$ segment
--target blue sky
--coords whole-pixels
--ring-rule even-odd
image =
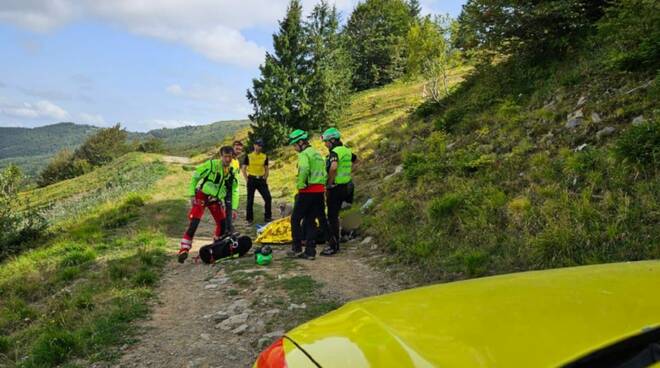
[[[215,121],[246,118],[251,108],[244,96],[256,76],[265,51],[271,50],[271,35],[277,28],[277,20],[283,17],[288,2],[284,0],[120,0],[106,1],[84,0],[1,0],[0,8],[0,126],[36,127],[63,121],[108,126],[118,122],[132,131],[145,131],[156,128],[203,124]],[[456,17],[464,0],[421,0],[424,13],[448,13]],[[358,0],[336,0],[337,6],[346,17]],[[304,11],[309,11],[316,1],[303,0]]]

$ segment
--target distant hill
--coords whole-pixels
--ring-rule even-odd
[[[0,169],[13,164],[19,165],[28,176],[34,176],[45,166],[52,155],[64,148],[74,149],[84,142],[85,138],[101,128],[93,126],[66,122],[35,128],[8,128],[0,127]],[[145,133],[135,132],[129,132],[129,140],[144,140],[153,137],[163,140],[166,153],[174,155],[189,155],[203,151],[217,144],[227,136],[233,135],[237,130],[245,127],[249,124],[249,120],[235,120],[233,121],[221,121],[206,125],[194,126],[188,126],[170,129],[157,129]]]
[[[0,159],[18,157],[35,156],[52,154],[63,148],[74,148],[81,144],[87,136],[100,129],[89,125],[82,125],[71,123],[60,123],[56,124],[35,128],[8,128],[0,127]]]
[[[188,156],[194,154],[202,152],[224,140],[228,136],[232,136],[239,130],[246,127],[249,123],[249,120],[238,120],[234,121],[222,121],[213,123],[208,125],[188,126],[171,129],[159,129],[150,131],[140,138],[142,138],[150,136],[163,140],[166,153],[174,155]]]

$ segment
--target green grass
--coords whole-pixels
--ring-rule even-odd
[[[130,154],[108,166],[81,177],[22,194],[27,198],[39,198],[36,194],[65,203],[71,210],[71,218],[63,217],[54,228],[53,237],[40,246],[0,263],[0,346],[0,366],[39,367],[78,364],[83,367],[94,361],[114,361],[118,345],[130,342],[134,328],[130,322],[145,317],[166,260],[168,237],[175,232],[174,225],[180,218],[186,202],[178,197],[187,180],[180,169],[162,164],[156,155]],[[105,184],[112,193],[109,197],[99,197],[99,188]],[[38,199],[39,205],[47,204],[46,200]]]
[[[21,194],[22,199],[28,199],[29,206],[43,209],[45,217],[52,223],[67,221],[71,222],[103,203],[116,201],[129,192],[138,192],[145,191],[157,181],[168,173],[166,165],[159,160],[157,155],[137,153],[129,153],[108,165],[100,167],[89,173],[79,177],[59,182],[44,188],[35,189]]]
[[[156,233],[141,232],[131,236],[110,236],[102,243],[86,241],[80,238],[62,238],[51,246],[29,252],[6,264],[0,270],[0,294],[3,300],[0,304],[8,313],[3,312],[0,318],[0,329],[7,337],[8,345],[14,347],[7,352],[9,363],[27,367],[52,366],[63,363],[71,358],[85,358],[91,361],[111,358],[113,353],[111,347],[125,340],[131,330],[129,322],[147,314],[147,302],[152,296],[152,288],[158,281],[160,272],[165,260],[165,237]]]
[[[311,320],[336,309],[342,305],[340,301],[323,293],[322,288],[323,285],[307,275],[301,275],[282,279],[273,282],[273,287],[278,288],[284,291],[288,299],[279,298],[275,298],[272,303],[283,311],[267,323],[266,330],[273,330],[276,326],[288,330],[300,324]],[[304,305],[304,308],[287,309],[291,303],[301,306]]]
[[[310,296],[312,296],[316,290],[322,286],[309,276],[305,275],[303,276],[296,276],[280,280],[281,287],[286,290],[289,296],[294,303],[301,303],[310,300]]]
[[[655,258],[660,258],[660,179],[658,175],[658,127],[660,123],[657,94],[654,86],[627,93],[649,80],[659,80],[652,72],[619,72],[602,67],[597,56],[573,55],[580,62],[552,61],[544,66],[530,65],[515,59],[476,71],[440,105],[426,104],[402,118],[399,123],[386,126],[387,144],[371,141],[371,148],[378,153],[355,172],[358,193],[375,197],[376,206],[366,222],[370,231],[400,263],[416,269],[421,281],[448,280],[533,269]],[[589,96],[583,108],[585,119],[577,129],[565,128],[566,116],[575,110],[580,96]],[[383,181],[382,177],[400,163],[404,164],[404,173],[392,180]],[[615,127],[615,134],[599,139],[595,133],[607,126]],[[631,120],[641,114],[648,121],[640,126],[631,126]],[[597,112],[603,120],[598,123],[592,121],[591,112]],[[620,92],[606,93],[615,84]],[[575,76],[569,84],[565,78]]]

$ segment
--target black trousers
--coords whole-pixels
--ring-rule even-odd
[[[327,219],[329,227],[328,245],[334,249],[339,249],[340,229],[339,213],[343,202],[348,202],[351,196],[351,189],[348,184],[340,184],[327,190]]]
[[[251,222],[254,218],[254,213],[253,209],[254,203],[255,190],[259,192],[265,202],[264,209],[264,221],[269,221],[272,217],[272,199],[267,182],[265,179],[252,176],[248,176],[247,185],[247,197],[246,216],[246,220]]]
[[[309,255],[316,255],[316,243],[318,228],[317,229],[316,219],[321,218],[325,219],[325,206],[324,193],[298,193],[295,199],[293,211],[291,217],[291,227],[293,242],[293,251],[302,251],[302,241],[305,240],[305,253]],[[325,226],[322,224],[322,228]]]

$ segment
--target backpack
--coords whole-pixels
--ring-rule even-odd
[[[252,242],[250,237],[246,236],[239,236],[239,234],[231,234],[213,242],[213,243],[203,246],[199,250],[199,258],[205,263],[212,264],[221,259],[231,257],[237,255],[240,257],[244,256],[252,247]]]

